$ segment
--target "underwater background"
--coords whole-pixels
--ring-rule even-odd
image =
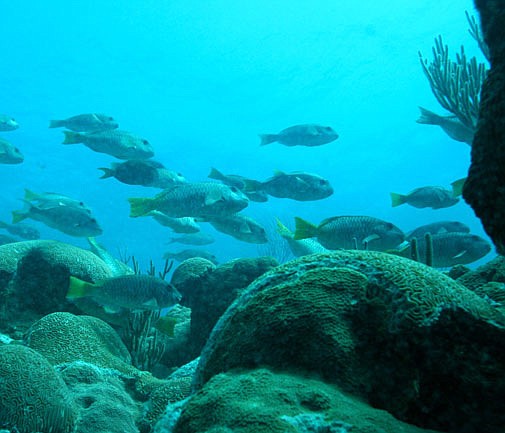
[[[101,179],[99,168],[120,161],[81,145],[63,146],[62,129],[48,129],[49,121],[92,112],[108,113],[119,122],[120,128],[147,138],[154,147],[155,159],[183,174],[188,181],[206,181],[211,168],[256,179],[267,179],[277,170],[315,172],[331,182],[335,193],[324,200],[305,202],[270,197],[267,203],[250,203],[244,213],[268,227],[271,241],[282,242],[275,234],[275,217],[293,229],[295,215],[315,223],[336,215],[368,215],[390,221],[405,231],[433,221],[454,220],[467,224],[473,233],[487,238],[472,210],[462,199],[456,206],[438,210],[391,206],[390,191],[406,193],[419,185],[446,185],[466,175],[470,160],[470,146],[450,139],[439,127],[416,123],[420,105],[443,115],[420,65],[418,51],[430,61],[434,38],[441,34],[452,56],[464,45],[466,54],[485,61],[469,31],[465,11],[475,14],[471,0],[409,2],[398,0],[384,4],[371,1],[263,1],[245,2],[188,0],[181,2],[127,0],[99,2],[89,1],[69,6],[68,2],[6,2],[2,7],[1,43],[5,66],[0,69],[1,112],[17,118],[19,129],[0,134],[20,149],[26,158],[22,164],[1,166],[0,220],[11,222],[13,210],[22,208],[24,190],[59,192],[82,201],[92,209],[104,232],[96,239],[114,254],[134,255],[144,268],[150,259],[161,267],[163,252],[178,249],[168,243],[171,231],[149,218],[129,218],[128,197],[153,197],[160,189],[122,184],[113,178]],[[308,123],[331,125],[339,135],[338,140],[320,147],[287,147],[277,143],[260,147],[258,133],[274,133],[292,125]],[[208,223],[202,228],[217,239],[209,248],[222,263],[233,258],[260,255],[259,246],[245,243],[215,231]],[[87,248],[86,238],[71,237],[33,221],[26,221],[41,230],[43,239],[55,239]],[[490,260],[494,251],[471,267]]]

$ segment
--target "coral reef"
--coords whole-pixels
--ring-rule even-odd
[[[255,280],[230,307],[216,325],[202,354],[196,375],[195,388],[199,388],[215,375],[236,368],[252,368],[265,365],[278,369],[311,372],[372,404],[388,411],[401,420],[428,428],[455,431],[465,421],[468,431],[477,431],[485,425],[488,432],[504,427],[505,418],[498,402],[505,391],[505,379],[502,373],[505,366],[505,354],[498,349],[505,344],[505,314],[492,303],[464,287],[442,273],[417,262],[384,253],[342,250],[327,254],[306,256],[276,268]],[[471,413],[472,421],[466,420]]]
[[[35,320],[46,314],[57,311],[66,311],[77,312],[77,308],[66,300],[69,274],[88,281],[96,281],[111,276],[111,271],[103,261],[91,252],[71,245],[55,241],[39,240],[13,243],[0,246],[0,300],[0,323],[5,324],[6,328],[2,327],[1,331],[12,333],[16,329],[23,331]]]
[[[133,400],[126,390],[124,381],[116,370],[100,368],[92,364],[80,361],[76,361],[71,363],[59,365],[59,369],[63,379],[66,383],[79,409],[79,416],[74,433],[138,433],[135,421],[140,415],[140,405]]]
[[[88,362],[100,367],[115,369],[127,375],[136,376],[139,372],[131,364],[130,354],[117,334],[108,324],[97,318],[90,316],[78,316],[64,312],[56,312],[45,316],[32,325],[25,336],[25,341],[28,346],[42,354],[54,365],[76,361]]]
[[[65,433],[72,431],[77,418],[77,410],[72,401],[68,390],[64,382],[45,358],[35,351],[21,345],[0,346],[0,427],[4,427],[20,433],[44,432]]]
[[[278,265],[277,261],[271,257],[236,259],[214,268],[201,260],[195,260],[190,263],[188,259],[181,264],[182,270],[176,268],[172,282],[182,295],[181,304],[191,309],[191,325],[189,337],[186,348],[186,363],[198,356],[206,341],[213,327],[220,317],[240,292],[244,288],[255,279],[267,271]]]
[[[482,88],[478,125],[472,146],[471,163],[467,179],[463,188],[463,197],[481,220],[485,230],[492,240],[500,254],[505,254],[505,119],[505,46],[503,42],[505,38],[505,9],[501,2],[481,0],[476,0],[476,6],[480,13],[482,29],[485,41],[489,49],[491,68]]]
[[[315,379],[293,374],[275,373],[265,369],[249,371],[234,371],[214,376],[200,392],[193,396],[185,406],[173,430],[163,429],[171,424],[170,414],[157,424],[155,431],[161,433],[170,431],[174,433],[224,432],[245,433],[270,433],[274,432],[293,433],[311,432],[340,433],[350,432],[357,433],[382,432],[395,433],[429,433],[429,431],[414,427],[397,420],[388,413],[368,406],[360,400],[344,394],[338,388]]]

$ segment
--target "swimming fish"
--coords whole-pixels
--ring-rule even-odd
[[[184,217],[176,218],[168,216],[162,212],[154,210],[146,214],[146,216],[152,216],[158,223],[162,225],[170,228],[176,233],[196,233],[200,231],[200,227],[196,221],[194,217]]]
[[[109,130],[86,133],[68,131],[64,131],[65,137],[63,144],[67,145],[72,144],[82,143],[95,152],[108,154],[117,158],[126,160],[133,159],[147,159],[154,156],[154,151],[148,140],[126,131],[118,130]]]
[[[392,205],[394,207],[401,205],[405,203],[417,208],[424,208],[429,207],[433,209],[438,209],[450,207],[458,203],[459,199],[453,195],[452,191],[439,186],[427,186],[423,187],[420,187],[413,190],[407,194],[400,194],[392,192],[390,193]]]
[[[134,160],[130,160],[120,163],[112,163],[110,168],[98,168],[104,172],[100,179],[113,177],[123,183],[131,185],[139,185],[149,187],[155,187],[164,189],[176,184],[186,182],[186,180],[180,173],[167,169],[159,162],[149,159],[147,160],[138,159]]]
[[[265,228],[253,219],[247,216],[236,213],[238,214],[226,215],[224,216],[211,218],[209,222],[215,229],[222,233],[227,234],[241,241],[250,243],[259,244],[267,243],[268,241]]]
[[[113,117],[100,113],[88,113],[74,116],[61,120],[51,120],[50,123],[49,128],[56,128],[63,127],[76,132],[91,132],[100,131],[118,128],[118,124]]]
[[[456,221],[439,221],[420,226],[411,231],[406,234],[406,240],[410,240],[413,238],[422,239],[426,233],[434,234],[454,232],[466,233],[470,233],[470,228],[466,225],[460,222]]]
[[[186,249],[176,252],[166,252],[163,256],[164,259],[173,259],[181,262],[190,258],[199,257],[204,258],[215,264],[219,263],[218,262],[217,257],[212,253],[206,250],[198,249]]]
[[[12,212],[13,218],[13,223],[15,224],[27,218],[39,221],[50,227],[72,236],[81,237],[90,237],[102,234],[102,230],[96,219],[92,217],[89,209],[78,206],[66,204],[58,202],[46,202],[39,204],[33,202],[25,201],[26,207],[22,210],[16,210]]]
[[[207,233],[201,232],[197,232],[199,233],[188,234],[181,236],[169,238],[169,243],[179,243],[189,245],[207,245],[213,243],[215,240],[213,236]]]
[[[249,201],[241,191],[234,187],[229,187],[223,184],[208,182],[199,182],[195,183],[183,183],[164,190],[158,194],[153,198],[129,198],[131,210],[130,217],[138,217],[147,215],[150,211],[157,210],[171,217],[183,217],[187,216],[196,217],[207,217],[218,216],[235,213],[241,210],[247,206]]]
[[[67,296],[68,299],[73,299],[85,297],[90,297],[97,303],[103,306],[107,312],[116,312],[123,308],[133,311],[152,310],[156,311],[174,305],[180,300],[181,296],[173,285],[159,278],[148,275],[133,274],[113,277],[94,283],[90,283],[71,276]]]
[[[310,238],[295,240],[294,237],[294,233],[287,228],[278,218],[277,221],[277,232],[288,244],[291,251],[295,257],[298,257],[310,254],[327,252],[328,250],[320,244],[317,240]]]
[[[0,137],[0,164],[21,164],[24,160],[24,156],[18,148],[8,141]]]
[[[491,250],[491,246],[489,242],[482,238],[476,235],[468,233],[452,232],[436,233],[431,236],[433,251],[433,261],[432,266],[442,268],[451,267],[460,264],[468,264],[472,263],[488,254]],[[417,239],[417,248],[420,261],[426,264],[426,240],[424,236]],[[401,251],[403,256],[410,257],[411,253],[411,246],[409,245],[406,249]]]
[[[4,114],[0,114],[0,131],[11,131],[17,129],[19,126],[18,122],[13,118],[9,116]]]
[[[278,142],[287,146],[306,146],[310,147],[323,145],[336,140],[339,136],[330,126],[323,126],[316,124],[303,124],[289,127],[276,134],[259,134],[261,141],[260,145],[263,146],[274,142]]]
[[[422,124],[439,125],[448,136],[457,141],[466,143],[472,145],[475,132],[473,129],[466,126],[454,115],[446,116],[441,116],[422,107],[419,107],[421,114],[420,118],[415,122]]]
[[[0,227],[6,230],[10,233],[14,235],[18,236],[24,239],[31,240],[40,239],[40,232],[35,228],[25,224],[11,224],[1,221],[0,222]]]
[[[303,172],[299,172],[285,173],[281,171],[277,171],[274,176],[264,182],[247,180],[245,183],[245,191],[262,191],[271,196],[279,198],[287,198],[299,201],[310,201],[323,199],[328,197],[333,194],[333,189],[328,180],[314,174]]]
[[[297,240],[316,237],[320,244],[329,249],[364,249],[382,251],[389,249],[393,249],[404,241],[405,237],[404,233],[397,227],[391,223],[374,217],[366,216],[336,216],[324,220],[317,226],[300,218],[295,217],[296,228],[295,230],[294,239]]]

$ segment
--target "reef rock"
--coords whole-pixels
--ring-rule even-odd
[[[465,426],[465,432],[502,431],[505,426],[502,398],[505,392],[505,316],[493,302],[479,296],[440,272],[417,262],[380,252],[342,251],[306,256],[276,268],[258,278],[242,293],[217,323],[201,356],[196,375],[195,389],[199,389],[215,375],[236,368],[253,368],[268,366],[277,369],[314,373],[374,406],[386,410],[402,421],[432,429],[454,431]]]

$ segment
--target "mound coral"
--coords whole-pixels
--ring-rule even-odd
[[[361,397],[373,405],[387,410],[398,418],[427,428],[444,429],[456,428],[464,414],[474,413],[480,425],[492,426],[505,424],[505,417],[498,403],[505,388],[505,379],[501,373],[505,367],[505,354],[498,349],[505,344],[505,316],[502,310],[435,269],[407,259],[378,252],[340,250],[331,253],[306,256],[274,269],[255,280],[230,307],[216,325],[202,354],[196,375],[195,386],[196,390],[215,375],[236,368],[253,368],[264,365],[279,369],[297,370],[316,373],[325,380],[337,384],[345,391]],[[484,359],[487,368],[480,368]]]

